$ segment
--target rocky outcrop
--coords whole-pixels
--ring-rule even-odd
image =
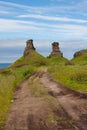
[[[83,50],[82,50],[75,52],[74,57],[74,58],[79,57],[85,54],[87,54],[87,49]]]
[[[55,56],[59,57],[63,57],[63,53],[60,51],[59,44],[58,42],[53,42],[52,45],[52,51],[50,55],[48,56],[50,57]]]
[[[50,57],[54,56],[59,57],[63,57],[63,53],[60,51],[59,44],[58,42],[53,42],[52,45],[52,51],[50,55],[48,56]],[[29,56],[29,54],[31,50],[35,51],[36,50],[33,44],[33,40],[31,39],[26,42],[26,47],[24,51],[24,55],[22,56],[26,57],[28,54]]]
[[[33,40],[31,39],[26,42],[26,47],[24,51],[24,57],[28,55],[30,51],[30,50],[34,50],[35,52],[35,48],[33,44]]]

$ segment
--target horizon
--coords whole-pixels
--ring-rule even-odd
[[[87,17],[86,11],[87,13],[86,5],[87,7],[87,1],[85,0],[74,0],[70,1],[64,0],[45,0],[41,2],[40,0],[35,1],[33,0],[32,1],[28,0],[23,1],[19,0],[20,1],[10,0],[3,0],[5,1],[0,1],[0,63],[11,63],[18,59],[23,53],[27,39],[33,39],[34,46],[35,46],[37,51],[44,56],[48,56],[52,50],[51,47],[51,43],[55,41],[60,43],[59,44],[60,49],[63,53],[64,57],[70,59],[72,58],[74,53],[79,50],[86,49],[87,47]]]

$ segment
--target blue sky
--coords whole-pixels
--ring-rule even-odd
[[[86,49],[87,47],[87,0],[42,0],[44,1],[38,0],[2,0],[4,1],[0,1],[0,63],[3,62],[12,62],[19,58],[23,53],[23,51],[25,47],[26,40],[33,38],[35,46],[39,52],[45,56],[49,55],[51,51],[51,43],[55,41],[57,41],[60,43],[60,47],[65,57],[70,58],[68,59],[72,58],[74,52],[81,49]]]

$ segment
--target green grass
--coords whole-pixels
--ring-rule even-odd
[[[57,65],[62,64],[68,61],[66,58],[62,57],[50,57],[52,58],[48,58],[48,61],[49,65],[55,65],[56,64]]]
[[[55,81],[59,82],[67,87],[69,87],[71,89],[82,92],[87,92],[87,54],[85,54],[79,57],[74,58],[70,61],[66,60],[68,59],[62,58],[57,58],[57,57],[50,59],[50,63],[48,69],[49,67],[49,71],[54,80],[57,80]]]
[[[74,64],[81,65],[87,65],[87,54],[85,54],[79,57],[74,58],[71,60]]]
[[[24,57],[22,57],[15,62],[11,65],[12,68],[16,67],[20,67],[26,65],[38,66],[36,67],[47,65],[47,59],[35,51],[31,50],[28,56]]]
[[[31,85],[30,89],[32,94],[36,97],[42,97],[43,95],[47,95],[47,91],[42,87],[40,86],[38,76],[37,78],[33,77],[31,78],[33,79],[29,80],[29,84],[31,84]]]
[[[17,87],[22,81],[36,70],[37,69],[31,66],[24,66],[24,67],[12,69],[8,68],[10,69],[6,69],[0,70],[0,129],[2,128],[7,117],[10,107],[11,104],[13,100],[13,96],[15,91]]]
[[[11,102],[13,95],[14,90],[13,89],[15,88],[11,86],[14,86],[15,77],[12,75],[7,76],[5,77],[4,75],[0,75],[0,129],[3,125],[3,123],[6,119],[6,116],[9,109],[9,106]]]
[[[53,66],[55,67],[51,66],[49,67],[49,71],[51,75],[54,79],[55,80],[58,82],[59,82],[64,85],[70,88],[70,89],[82,92],[87,92],[87,66],[85,65],[86,66],[74,65],[67,66],[65,65],[60,65],[62,66],[58,65]]]
[[[48,121],[52,121],[51,122],[59,120],[58,116],[54,114],[50,114],[52,115],[48,115]]]

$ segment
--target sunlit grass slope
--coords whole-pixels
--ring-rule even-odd
[[[52,56],[54,57],[48,58],[48,61],[49,65],[56,65],[63,64],[68,61],[66,58],[62,57],[58,57]]]
[[[78,57],[70,61],[61,62],[63,63],[61,64],[56,64],[56,62],[53,66],[52,63],[49,67],[49,71],[51,75],[54,79],[55,80],[58,82],[59,82],[67,87],[69,87],[71,89],[82,92],[87,92],[87,54],[82,55],[84,56]]]
[[[49,69],[51,75],[54,79],[55,80],[58,82],[59,82],[68,87],[74,90],[82,92],[87,92],[87,66],[82,67],[84,66],[75,66],[77,65],[72,66],[58,65],[56,66],[55,64],[55,67],[50,66]]]
[[[84,54],[84,55],[74,58],[70,61],[74,62],[75,64],[82,65],[87,65],[87,54]]]
[[[11,65],[11,67],[18,67],[26,65],[38,66],[37,67],[42,65],[46,65],[47,59],[41,55],[37,52],[32,50],[30,50],[29,53],[30,54],[25,57],[23,56]]]

